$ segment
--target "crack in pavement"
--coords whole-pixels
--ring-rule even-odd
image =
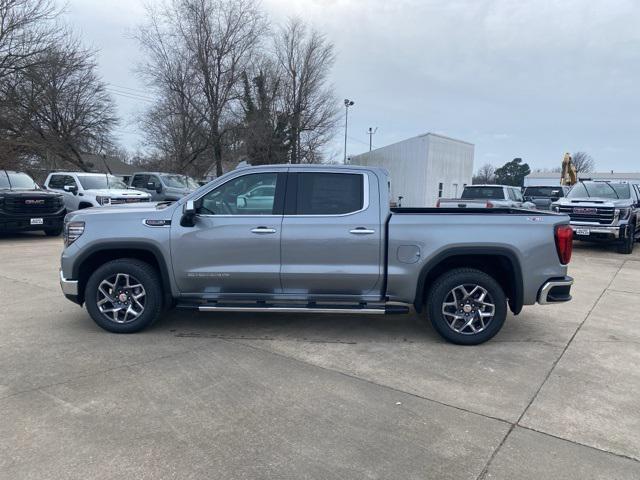
[[[484,468],[478,476],[476,480],[481,480],[485,479],[492,462],[495,458],[502,447],[516,426],[534,431],[536,430],[520,425],[520,423],[528,410],[537,398],[542,389],[549,379],[558,364],[565,354],[571,344],[598,304],[626,263],[628,261],[623,261],[611,278],[607,285],[602,291],[583,319],[578,326],[558,357],[553,363],[550,369],[531,399],[517,420],[511,426],[509,430],[489,459]],[[589,446],[590,448],[620,457],[634,460],[640,463],[640,458],[635,458],[601,449],[597,447]],[[578,442],[549,434],[543,431],[537,431],[540,433],[564,440],[581,446]]]

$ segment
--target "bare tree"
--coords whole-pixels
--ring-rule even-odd
[[[472,182],[474,184],[492,184],[495,180],[495,167],[492,165],[487,163],[480,168],[473,177]]]
[[[576,170],[576,174],[585,173],[590,173],[594,171],[595,167],[595,162],[593,158],[589,154],[585,152],[580,151],[572,154],[572,162]]]
[[[288,116],[278,108],[281,97],[281,82],[270,63],[265,60],[250,80],[248,75],[244,75],[244,94],[242,100],[244,115],[241,131],[241,135],[249,162],[253,165],[285,163],[288,161]]]
[[[110,132],[117,122],[114,104],[107,92],[104,83],[99,79],[94,54],[84,49],[74,40],[68,39],[50,46],[35,57],[32,64],[4,78],[0,85],[0,142],[3,146],[23,155],[51,160],[59,159],[83,170],[89,170],[90,166],[84,162],[83,152],[100,153],[111,145]]]
[[[52,22],[59,14],[52,0],[0,0],[0,79],[32,65],[49,46],[56,35]]]
[[[337,123],[338,103],[328,84],[328,77],[335,60],[334,47],[321,32],[308,28],[300,19],[290,19],[275,36],[275,45],[276,57],[283,90],[283,110],[289,118],[289,127],[290,159],[292,164],[318,161],[320,148],[330,140]]]
[[[173,0],[168,4],[159,8],[149,7],[149,22],[140,28],[137,38],[150,59],[140,68],[148,82],[162,94],[170,92],[188,108],[183,108],[179,115],[191,115],[189,122],[195,125],[206,125],[207,147],[211,149],[217,175],[223,174],[223,151],[228,128],[234,115],[233,104],[238,101],[242,91],[241,84],[242,74],[248,67],[266,29],[264,18],[253,0]]]

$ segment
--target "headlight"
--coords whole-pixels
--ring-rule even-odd
[[[96,200],[98,204],[102,205],[106,205],[110,204],[110,197],[104,196],[96,196]]]
[[[63,237],[65,246],[69,246],[83,234],[85,227],[85,222],[81,221],[76,221],[72,222],[69,222],[64,225]]]
[[[629,208],[620,208],[622,209],[617,209],[615,210],[615,214],[617,215],[620,220],[624,220],[628,218],[630,214],[631,209]]]

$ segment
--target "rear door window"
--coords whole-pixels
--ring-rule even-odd
[[[297,173],[296,215],[338,215],[356,212],[364,209],[364,184],[365,176],[361,174],[311,172],[307,173]]]

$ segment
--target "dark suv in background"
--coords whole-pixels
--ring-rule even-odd
[[[56,236],[62,233],[64,217],[66,213],[63,198],[61,194],[42,190],[29,175],[25,173],[7,170],[0,170],[0,233],[24,231],[43,231],[50,236]]]
[[[176,201],[200,187],[196,181],[185,175],[160,172],[137,172],[130,178],[129,187],[151,194],[151,200],[155,202],[164,201]]]

